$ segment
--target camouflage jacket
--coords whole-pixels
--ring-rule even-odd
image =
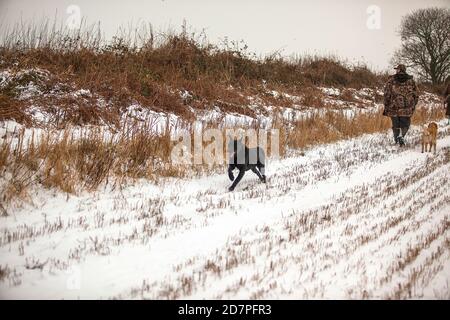
[[[417,87],[415,82],[411,76],[405,73],[399,73],[390,77],[384,88],[384,104],[385,108],[383,114],[387,116],[400,116],[411,117],[417,104],[419,95]]]

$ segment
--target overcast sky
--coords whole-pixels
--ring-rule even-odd
[[[204,29],[211,43],[219,43],[225,36],[232,40],[244,40],[252,51],[262,56],[279,50],[285,57],[294,54],[335,54],[351,62],[362,61],[377,70],[387,69],[393,52],[399,45],[398,27],[402,16],[416,9],[433,6],[450,7],[450,0],[317,0],[313,1],[301,0],[125,0],[117,0],[0,0],[0,18],[4,25],[18,21],[32,19],[36,21],[44,17],[52,18],[57,14],[58,19],[67,20],[70,15],[66,11],[70,4],[80,7],[81,15],[88,23],[100,20],[105,37],[111,37],[120,26],[124,27],[131,23],[150,22],[158,30],[179,29],[184,19],[193,30],[200,31]]]

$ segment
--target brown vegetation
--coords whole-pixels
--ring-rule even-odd
[[[250,104],[248,98],[253,95],[272,104],[286,106],[286,101],[272,98],[267,92],[274,89],[293,94],[310,93],[312,87],[321,86],[351,87],[355,88],[380,86],[385,76],[373,72],[365,65],[352,66],[332,56],[327,57],[311,56],[287,59],[276,54],[261,58],[247,51],[247,47],[235,42],[214,45],[208,42],[203,34],[188,33],[185,26],[180,33],[155,34],[152,28],[136,31],[134,38],[129,34],[115,36],[110,42],[102,41],[98,27],[85,28],[75,33],[46,24],[21,26],[4,32],[0,53],[0,69],[18,70],[37,68],[50,71],[51,78],[42,83],[44,91],[51,89],[54,82],[69,83],[97,94],[104,98],[113,108],[100,111],[102,117],[107,111],[116,114],[129,105],[136,102],[157,111],[172,112],[187,119],[193,116],[190,106],[196,109],[208,109],[217,104],[225,112],[239,112],[246,115],[244,106]],[[81,119],[68,119],[72,123],[76,120],[90,121],[99,115],[96,108],[91,109],[93,114],[86,115],[85,108],[71,101],[53,101],[66,109],[77,109]],[[2,88],[2,94],[17,101],[17,93],[11,88]],[[192,97],[184,98],[179,95],[181,91],[188,91]],[[34,79],[32,74],[20,79],[24,83]],[[111,115],[108,120],[114,122]]]
[[[69,193],[86,188],[92,190],[110,179],[116,182],[124,181],[124,178],[145,178],[154,180],[164,176],[174,176],[181,177],[207,171],[223,170],[223,163],[211,168],[206,165],[171,165],[171,151],[176,141],[171,141],[172,132],[157,134],[145,127],[133,132],[122,132],[111,138],[106,132],[101,130],[87,130],[79,136],[75,136],[73,130],[69,128],[58,133],[46,132],[41,136],[26,140],[24,130],[18,133],[18,138],[5,138],[0,146],[0,171],[4,177],[9,177],[2,192],[2,200],[7,201],[18,196],[25,197],[27,186],[35,182],[40,183],[46,187],[55,187]],[[342,112],[327,111],[316,113],[295,122],[279,121],[274,126],[280,130],[280,156],[284,156],[288,149],[303,149],[314,145],[333,142],[358,136],[362,134],[384,131],[390,127],[390,121],[379,113],[359,113],[350,118]],[[441,118],[443,112],[424,108],[417,110],[413,118],[413,123],[418,124]],[[193,137],[194,133],[192,126],[183,128]],[[269,156],[272,150],[268,150]]]

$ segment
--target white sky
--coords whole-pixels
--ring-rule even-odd
[[[53,18],[56,12],[59,19],[68,19],[66,9],[71,3],[80,6],[82,16],[88,23],[100,21],[106,37],[112,36],[120,26],[125,27],[131,23],[136,24],[143,21],[152,23],[155,29],[162,30],[170,28],[179,30],[184,18],[193,30],[200,31],[204,29],[209,40],[214,43],[219,43],[225,36],[232,40],[244,40],[248,45],[250,51],[263,55],[279,50],[286,56],[293,54],[335,54],[351,62],[362,61],[377,70],[387,69],[393,52],[401,44],[397,33],[401,17],[415,9],[432,6],[450,7],[450,0],[317,0],[313,1],[299,0],[141,0],[118,0],[0,0],[0,18],[4,26],[22,20],[33,19],[37,21],[43,17]],[[369,17],[367,10],[370,5],[377,5],[380,9],[380,29],[369,29],[366,24]]]

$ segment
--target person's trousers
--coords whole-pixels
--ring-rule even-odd
[[[400,135],[404,138],[410,126],[411,122],[411,118],[409,117],[395,116],[396,117],[391,117],[392,123],[392,127],[395,141]]]

